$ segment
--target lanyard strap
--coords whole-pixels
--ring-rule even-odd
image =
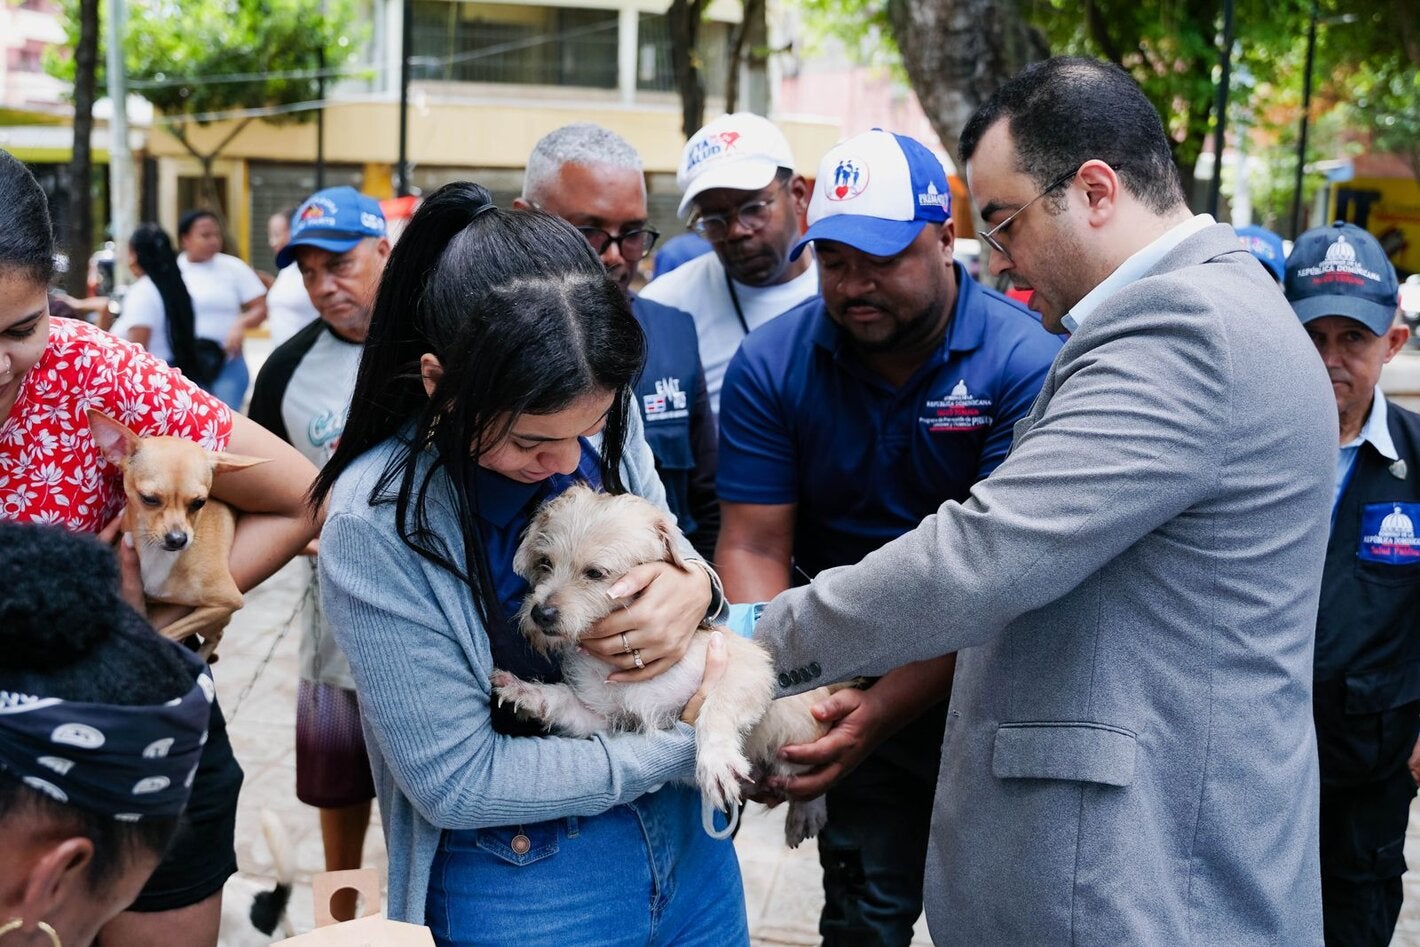
[[[733,278],[726,272],[727,285],[731,301],[733,305],[738,321],[742,328],[743,332],[746,336],[751,332],[749,327],[736,291]]]

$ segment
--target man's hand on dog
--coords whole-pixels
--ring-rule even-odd
[[[679,661],[688,649],[693,634],[704,618],[711,599],[710,579],[703,569],[682,570],[667,562],[651,562],[631,569],[608,589],[608,596],[629,603],[601,620],[581,639],[580,647],[620,669],[607,678],[612,683],[636,682],[655,677]],[[639,652],[641,667],[635,662]]]
[[[725,645],[723,632],[715,631],[710,634],[707,645],[705,666],[701,686],[686,704],[680,718],[685,723],[694,726],[707,696],[722,679],[728,664],[728,650]]]
[[[812,743],[783,746],[779,757],[790,762],[812,767],[808,772],[793,776],[769,778],[760,793],[750,797],[772,806],[783,800],[805,801],[820,796],[859,765],[862,761],[883,739],[888,716],[871,689],[846,688],[815,705],[810,709],[816,719],[830,726],[829,732]]]

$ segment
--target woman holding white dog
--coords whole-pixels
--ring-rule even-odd
[[[694,773],[692,728],[576,739],[539,735],[492,706],[490,676],[496,666],[526,679],[557,680],[557,666],[530,648],[513,619],[528,585],[511,569],[515,547],[535,508],[575,483],[639,494],[664,508],[664,497],[629,394],[644,357],[644,340],[624,298],[578,231],[542,212],[500,212],[482,187],[465,183],[446,186],[425,200],[396,245],[383,275],[347,423],[339,447],[318,478],[314,501],[329,501],[321,558],[323,601],[355,673],[389,853],[389,914],[430,926],[439,944],[734,944],[748,941],[741,879],[731,842],[711,839],[702,828],[699,793],[681,782]],[[716,596],[710,572],[656,563],[635,568],[610,590],[631,603],[603,621],[585,647],[622,669],[613,678],[640,680],[676,662]]]

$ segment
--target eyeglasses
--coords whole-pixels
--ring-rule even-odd
[[[602,229],[593,227],[576,227],[599,257],[613,244],[618,246],[622,258],[626,261],[632,263],[639,261],[651,251],[660,235],[655,229],[648,227],[633,229],[614,236]]]
[[[980,234],[980,238],[991,247],[993,251],[1000,253],[1009,261],[1013,261],[1010,253],[997,238],[997,234],[1001,233],[1019,216],[1028,208],[1054,190],[1074,178],[1080,172],[1078,167],[1059,177],[1051,183],[1037,195],[991,229]]]
[[[722,240],[727,236],[732,222],[737,223],[742,229],[752,232],[759,232],[771,221],[770,209],[777,197],[771,196],[763,199],[747,202],[729,214],[697,214],[688,224],[689,228],[708,240],[715,242]],[[779,184],[781,188],[787,186],[788,182],[784,181]]]

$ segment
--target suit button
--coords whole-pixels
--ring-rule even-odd
[[[788,673],[781,673],[778,677],[778,683],[781,688],[788,688],[794,683],[791,679]]]
[[[800,669],[794,669],[789,672],[789,676],[793,684],[798,684],[802,682],[802,677]]]
[[[526,835],[518,834],[511,841],[510,846],[515,854],[520,856],[527,854],[530,848],[530,840]]]
[[[813,662],[807,667],[811,678],[816,678],[821,676],[822,670],[818,662]]]

